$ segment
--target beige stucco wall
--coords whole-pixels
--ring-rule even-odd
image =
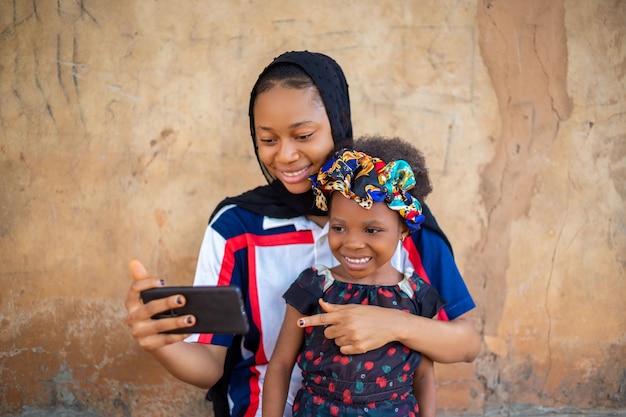
[[[212,208],[222,198],[264,182],[252,154],[248,131],[247,102],[250,88],[263,66],[284,50],[307,49],[329,53],[344,67],[350,85],[355,133],[398,135],[414,142],[425,152],[435,189],[428,201],[454,245],[457,261],[478,304],[474,317],[485,341],[476,363],[438,366],[439,404],[446,413],[482,414],[492,410],[626,408],[626,272],[626,112],[626,2],[618,0],[515,0],[245,1],[17,1],[0,4],[0,415],[17,414],[28,408],[64,407],[112,416],[187,415],[206,413],[203,391],[174,380],[137,347],[124,324],[123,298],[130,280],[126,262],[135,256],[170,284],[191,284],[200,239]]]

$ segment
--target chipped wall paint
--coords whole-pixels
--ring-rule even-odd
[[[479,306],[473,316],[484,338],[482,353],[474,364],[437,365],[441,413],[482,415],[487,412],[561,408],[573,410],[626,408],[625,289],[626,220],[623,207],[626,196],[626,99],[626,4],[620,0],[528,0],[434,0],[358,2],[222,2],[4,2],[0,7],[0,254],[0,415],[18,414],[26,410],[60,408],[109,416],[210,414],[203,391],[173,379],[136,345],[124,324],[123,300],[129,283],[128,260],[137,256],[170,284],[190,284],[200,241],[210,213],[219,200],[264,182],[249,141],[247,114],[248,93],[259,71],[277,54],[293,48],[327,52],[341,64],[350,83],[355,134],[378,133],[404,137],[424,150],[435,188],[428,202],[453,243],[456,259]]]

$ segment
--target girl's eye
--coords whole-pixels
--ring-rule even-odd
[[[342,232],[344,230],[343,226],[333,225],[334,226],[330,226],[330,229],[336,232]]]
[[[365,229],[365,231],[367,234],[375,234],[379,232],[381,230],[374,228],[369,228]]]

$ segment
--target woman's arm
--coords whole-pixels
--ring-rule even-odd
[[[410,315],[404,319],[416,318],[420,320],[408,320],[405,327],[398,324],[394,329],[397,334],[397,340],[409,347],[415,349],[428,356],[434,361],[442,363],[473,362],[479,354],[481,346],[481,338],[474,324],[469,312],[449,321],[436,320]]]
[[[414,374],[413,391],[419,406],[419,417],[435,417],[437,405],[436,404],[436,385],[433,362],[427,357],[422,354],[422,360],[419,367]]]
[[[326,313],[305,317],[300,327],[326,325],[325,336],[334,340],[344,354],[359,354],[378,348],[392,341],[398,341],[410,348],[426,355],[434,361],[442,363],[471,362],[476,358],[480,350],[481,339],[468,312],[451,321],[441,321],[405,313],[399,310],[380,307],[350,304],[346,305],[333,305],[320,300],[320,304]]]
[[[296,309],[287,304],[287,309],[281,330],[273,353],[269,362],[263,386],[262,401],[262,417],[282,417],[286,404],[291,376],[295,362],[303,341],[303,330],[296,325],[296,321],[301,315]]]
[[[133,260],[130,264],[133,281],[127,294],[125,305],[127,310],[126,323],[131,329],[132,334],[142,348],[150,353],[175,377],[185,382],[204,388],[210,387],[221,377],[227,349],[223,346],[188,343],[181,341],[188,335],[170,334],[161,334],[160,332],[171,329],[188,327],[194,324],[195,320],[193,316],[186,316],[156,320],[150,319],[154,314],[184,305],[185,301],[184,297],[175,295],[167,298],[159,299],[143,304],[140,298],[140,292],[146,289],[164,285],[159,279],[149,277],[145,268],[139,261]]]

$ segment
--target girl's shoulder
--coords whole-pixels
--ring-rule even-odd
[[[303,270],[298,276],[297,280],[303,282],[316,282],[324,279],[325,275],[326,275],[325,271],[328,271],[327,267],[320,265],[314,265]]]
[[[413,293],[413,299],[419,303],[419,315],[427,317],[432,317],[447,304],[445,299],[439,294],[435,287],[434,287],[421,278],[412,268],[408,268],[405,272],[405,277],[412,287]]]
[[[328,280],[333,278],[328,268],[322,265],[315,265],[302,271],[297,278],[295,282],[300,288],[312,290],[316,292],[320,291],[324,291],[328,284]]]
[[[417,274],[413,268],[406,268],[404,274],[405,278],[410,284],[415,292],[418,293],[423,292],[427,290],[432,287],[430,284]]]

